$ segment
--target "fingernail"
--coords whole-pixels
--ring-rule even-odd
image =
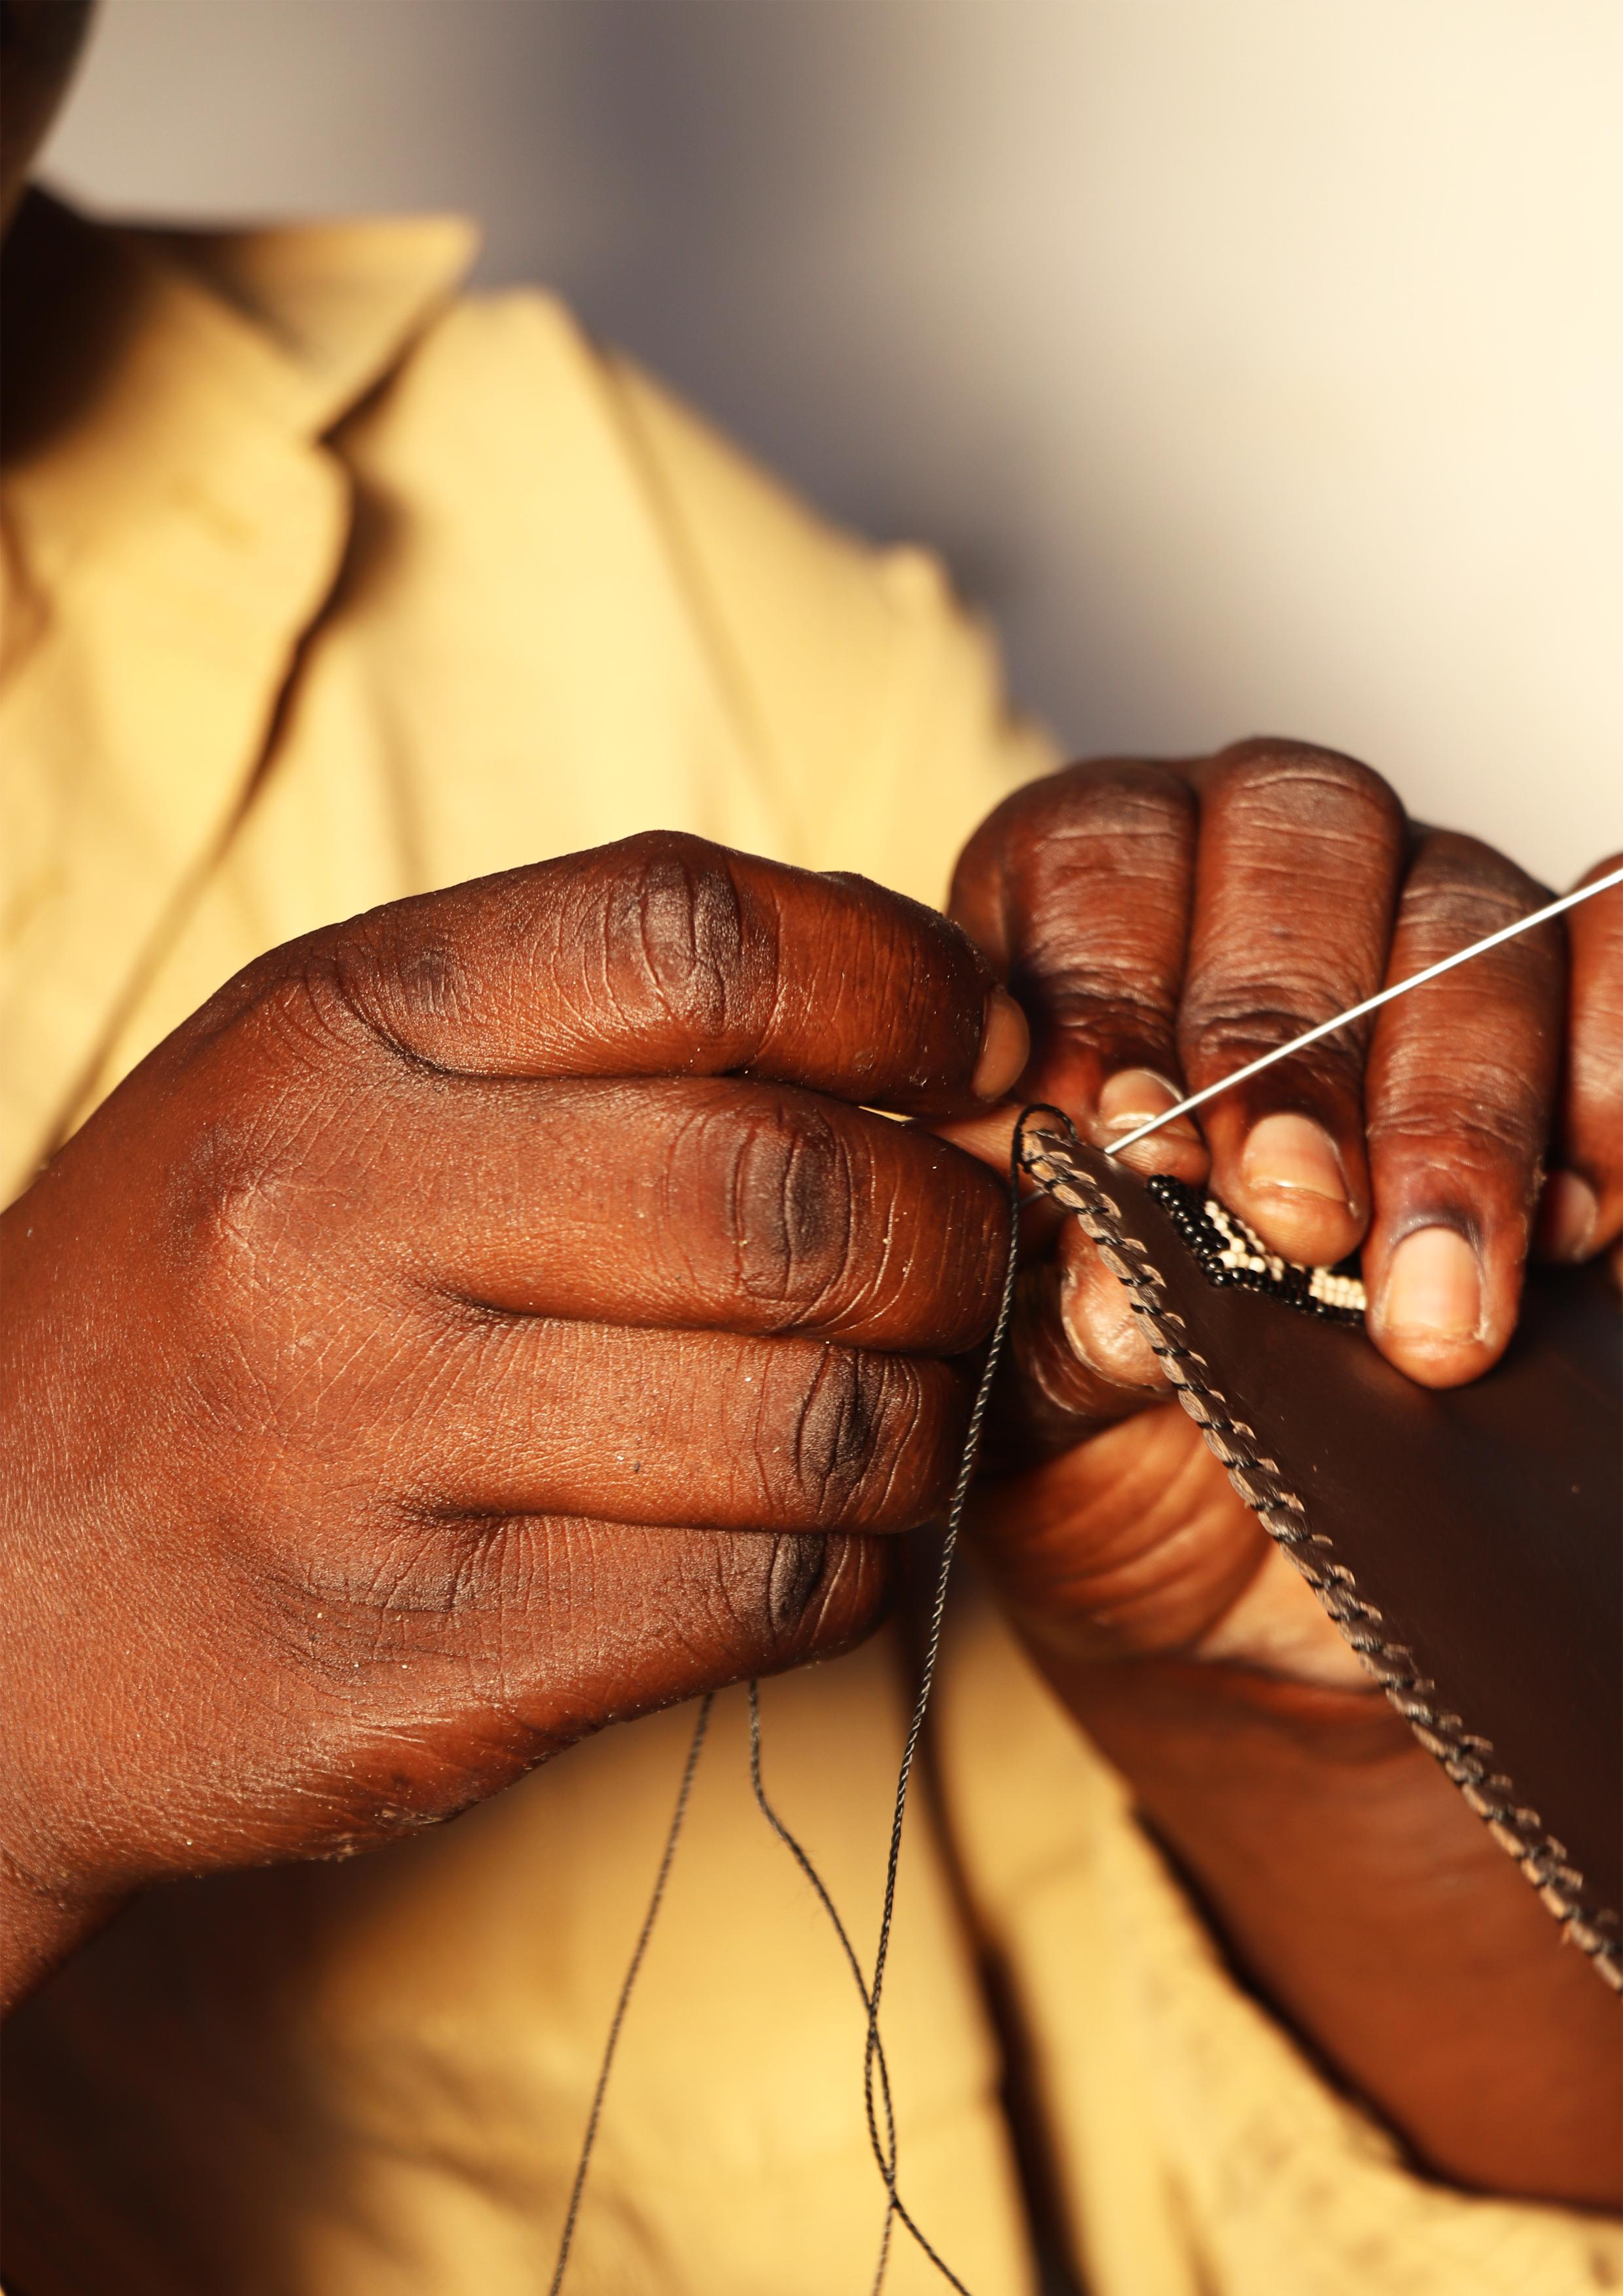
[[[976,1097],[993,1101],[1004,1095],[1026,1066],[1029,1056],[1029,1035],[1026,1019],[1019,1004],[1004,988],[995,987],[988,1003],[980,1055],[971,1085]]]
[[[1140,1068],[1119,1070],[1107,1078],[1099,1094],[1097,1135],[1102,1146],[1133,1130],[1174,1106],[1183,1095],[1172,1082],[1157,1072]],[[1200,1136],[1191,1118],[1184,1116],[1165,1126],[1156,1136],[1168,1139],[1198,1140]]]
[[[1588,1253],[1598,1219],[1599,1205],[1594,1191],[1578,1175],[1564,1169],[1552,1173],[1545,1182],[1539,1210],[1539,1240],[1544,1252],[1553,1260],[1579,1263]]]
[[[1318,1123],[1297,1112],[1278,1112],[1264,1118],[1250,1129],[1242,1154],[1240,1177],[1247,1189],[1304,1194],[1347,1206],[1349,1201],[1346,1176],[1334,1141]]]
[[[1386,1333],[1404,1333],[1429,1341],[1457,1342],[1474,1341],[1480,1334],[1482,1308],[1481,1275],[1476,1253],[1465,1237],[1451,1227],[1430,1226],[1414,1231],[1398,1244],[1390,1261],[1382,1294],[1381,1324]]]

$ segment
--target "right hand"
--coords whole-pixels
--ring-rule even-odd
[[[857,879],[816,876],[656,834],[387,907],[270,953],[156,1049],[66,1145],[7,1216],[5,1532],[0,1581],[13,1713],[0,1846],[45,1962],[53,1931],[157,1876],[353,1850],[449,1815],[588,1730],[733,1679],[837,1652],[876,1622],[895,1550],[876,1538],[928,1518],[949,1483],[965,1409],[957,1356],[985,1334],[1003,1260],[1000,1183],[965,1154],[867,1109],[949,1115],[1004,1091],[1025,1060],[1024,1024],[965,937],[936,915]]]

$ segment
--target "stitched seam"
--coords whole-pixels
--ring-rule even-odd
[[[1031,1178],[1078,1219],[1125,1289],[1183,1408],[1196,1423],[1240,1496],[1305,1579],[1426,1750],[1433,1755],[1501,1848],[1512,1857],[1570,1939],[1612,1988],[1623,1992],[1623,1944],[1617,1914],[1585,1898],[1583,1875],[1568,1862],[1566,1848],[1544,1827],[1538,1813],[1519,1801],[1512,1779],[1489,1771],[1492,1742],[1466,1729],[1460,1715],[1439,1709],[1435,1683],[1416,1672],[1413,1651],[1381,1634],[1381,1612],[1360,1595],[1353,1572],[1335,1556],[1333,1541],[1311,1529],[1306,1505],[1283,1481],[1276,1463],[1257,1452],[1255,1431],[1231,1413],[1227,1399],[1211,1381],[1207,1361],[1186,1343],[1184,1320],[1162,1302],[1164,1283],[1141,1243],[1126,1233],[1119,1207],[1071,1154],[1057,1134],[1029,1129],[1021,1160]]]

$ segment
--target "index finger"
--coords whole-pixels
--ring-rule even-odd
[[[909,1112],[945,1114],[1003,1093],[1025,1063],[1026,1024],[967,937],[938,914],[858,877],[816,875],[671,832],[652,833],[386,906],[307,944],[306,972],[324,976],[349,1013],[413,1059],[454,1073],[524,1077],[742,1074]]]
[[[1101,1145],[1168,1107],[1182,1095],[1175,1035],[1196,840],[1196,803],[1185,773],[1164,762],[1116,759],[1076,765],[1016,791],[984,822],[966,847],[955,873],[950,910],[1007,975],[1032,1021],[1035,1056],[1021,1086],[1022,1096],[1058,1104]],[[1193,1124],[1180,1119],[1129,1152],[1139,1168],[1166,1169],[1190,1182],[1205,1177],[1207,1153]],[[1001,1164],[1008,1160],[1007,1126],[983,1126],[960,1143]]]

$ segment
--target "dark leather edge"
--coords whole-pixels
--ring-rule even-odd
[[[1167,1302],[1164,1284],[1111,1188],[1125,1195],[1141,1185],[1098,1153],[1045,1128],[1025,1126],[1019,1159],[1029,1177],[1079,1222],[1124,1289],[1182,1406],[1195,1422],[1237,1493],[1302,1576],[1393,1705],[1498,1843],[1513,1859],[1572,1944],[1614,1990],[1623,1991],[1623,1950],[1619,1911],[1595,1901],[1509,1777],[1489,1775],[1480,1751],[1488,1742],[1469,1730],[1437,1684],[1416,1677],[1412,1652],[1384,1638],[1352,1572],[1273,1461],[1256,1456],[1244,1399],[1219,1389],[1207,1360],[1190,1345],[1185,1320]]]

